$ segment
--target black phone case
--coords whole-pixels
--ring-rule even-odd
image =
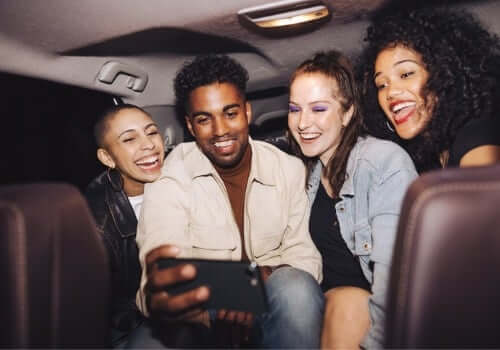
[[[175,295],[203,285],[207,286],[210,290],[211,294],[210,298],[203,306],[208,309],[224,309],[229,310],[251,312],[257,315],[268,311],[268,306],[266,293],[260,273],[259,268],[255,263],[231,261],[171,258],[169,259],[160,259],[158,262],[158,268],[166,268],[186,263],[193,264],[197,270],[197,275],[194,280],[174,285],[166,288],[166,291],[170,294]]]

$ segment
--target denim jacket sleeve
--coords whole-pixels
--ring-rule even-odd
[[[386,301],[390,272],[390,268],[402,201],[409,185],[417,176],[414,166],[408,155],[404,151],[395,149],[399,152],[392,152],[382,161],[384,172],[370,188],[368,195],[368,213],[372,234],[372,249],[370,260],[373,267],[372,292],[369,302],[371,321],[371,327],[362,345],[366,348],[378,348],[383,347],[385,328]]]

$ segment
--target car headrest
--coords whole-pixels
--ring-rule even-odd
[[[500,264],[500,166],[440,170],[423,175],[410,186],[403,203],[394,254],[388,298],[386,347],[405,348],[477,348],[500,347]]]
[[[87,204],[81,194],[75,187],[65,184],[27,184],[0,187],[0,273],[3,279],[0,285],[1,332],[0,347],[74,348],[105,347],[108,336],[110,273],[106,253]]]

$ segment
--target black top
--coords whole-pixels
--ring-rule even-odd
[[[469,151],[477,147],[485,145],[500,145],[500,120],[488,118],[481,118],[479,119],[475,119],[467,123],[464,127],[460,129],[450,150],[450,158],[449,156],[448,166],[458,166],[462,157]]]
[[[323,260],[323,279],[321,286],[324,292],[332,288],[340,286],[355,286],[370,291],[370,284],[366,279],[361,269],[359,262],[350,251],[341,235],[336,213],[335,206],[339,199],[334,200],[328,196],[322,184],[320,184],[318,191],[311,210],[310,224],[309,226],[312,239],[322,256]]]

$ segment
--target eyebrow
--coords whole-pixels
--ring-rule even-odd
[[[133,132],[137,130],[135,129],[128,129],[124,131],[118,135],[118,139],[119,138],[123,135],[129,132]],[[145,130],[153,126],[157,127],[156,123],[152,122],[154,123],[150,123],[145,126],[144,129]]]
[[[237,107],[240,107],[240,104],[236,103],[228,105],[223,108],[223,112],[225,112],[230,109]]]
[[[393,66],[394,67],[403,63],[410,62],[418,65],[421,66],[421,64],[416,61],[412,59],[403,59],[405,60],[401,60],[394,63]],[[376,72],[373,77],[373,79],[375,79],[382,73],[380,72]]]
[[[191,115],[191,118],[194,118],[201,115],[204,116],[210,116],[211,114],[211,113],[204,111],[197,111]],[[223,107],[222,111],[225,112],[230,109],[237,107],[241,107],[239,103],[235,103],[233,104],[227,105]]]
[[[144,131],[145,130],[153,126],[156,127],[158,127],[156,123],[152,122],[153,123],[148,124],[144,127]]]

